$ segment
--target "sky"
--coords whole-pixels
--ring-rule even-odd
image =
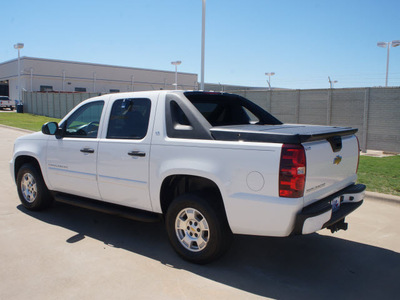
[[[207,0],[206,13],[205,68],[205,82],[263,87],[267,86],[266,72],[275,72],[271,79],[272,87],[299,89],[329,88],[328,75],[335,83],[334,88],[385,86],[387,49],[377,47],[377,42],[400,40],[400,0],[337,0],[333,1],[315,0],[292,1],[286,0]],[[116,0],[76,1],[19,0],[3,2],[1,10],[3,28],[0,41],[0,62],[17,58],[17,51],[13,47],[14,43],[25,43],[20,55],[34,57],[173,71],[172,61],[181,60],[178,72],[197,73],[200,81],[201,63],[201,36],[202,0]],[[388,86],[400,86],[400,47],[391,47],[390,52],[389,79]]]

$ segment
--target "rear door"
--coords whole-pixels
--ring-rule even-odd
[[[98,154],[98,181],[100,194],[103,200],[109,202],[131,207],[148,210],[152,210],[150,201],[149,190],[149,167],[151,136],[151,130],[154,119],[154,113],[157,97],[155,93],[154,96],[150,96],[131,98],[118,98],[117,94],[111,104],[112,105],[105,137],[100,140]]]

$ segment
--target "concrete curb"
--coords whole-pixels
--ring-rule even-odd
[[[0,128],[1,127],[9,129],[18,131],[28,133],[34,133],[35,131],[24,129],[19,128],[15,127],[8,126],[6,125],[0,124]]]
[[[393,203],[400,205],[400,198],[399,196],[384,194],[379,193],[375,192],[371,192],[367,191],[366,193],[366,197],[370,198],[372,200],[377,201],[381,201]]]

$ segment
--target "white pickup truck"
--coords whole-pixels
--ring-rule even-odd
[[[43,125],[42,131],[16,139],[10,167],[22,203],[27,209],[38,210],[48,207],[54,200],[144,221],[164,220],[170,241],[177,253],[185,259],[197,263],[206,263],[217,258],[227,250],[233,234],[285,237],[292,235],[313,233],[326,227],[333,232],[347,228],[344,218],[363,203],[365,185],[356,184],[359,155],[358,141],[353,128],[284,124],[258,106],[244,98],[234,94],[191,91],[151,91],[104,95],[86,100],[73,109],[59,124],[51,122]]]
[[[6,96],[0,96],[0,110],[2,110],[6,108],[10,109],[12,111],[14,108],[14,104],[13,106],[12,100],[8,99],[10,98]]]

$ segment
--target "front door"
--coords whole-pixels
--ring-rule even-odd
[[[52,190],[95,199],[100,199],[97,182],[96,166],[97,160],[99,124],[104,104],[104,101],[96,101],[85,104],[78,109],[60,126],[63,128],[63,138],[57,138],[52,135],[49,139],[47,149],[47,166],[48,176]]]

